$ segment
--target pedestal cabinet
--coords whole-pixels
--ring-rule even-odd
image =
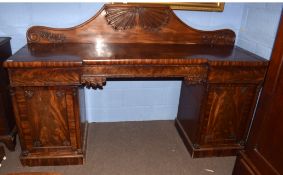
[[[81,123],[78,108],[79,110],[79,95],[82,95],[77,87],[67,86],[53,87],[55,86],[37,87],[28,86],[26,87],[17,87],[12,89],[12,93],[17,122],[20,128],[19,132],[22,145],[22,154],[20,157],[23,165],[46,165],[51,164],[55,165],[72,164],[83,164],[83,139],[81,136],[81,127],[85,127]]]
[[[11,99],[9,91],[9,83],[8,74],[6,69],[2,67],[3,62],[9,57],[10,57],[12,53],[11,52],[10,39],[12,38],[4,37],[0,37],[0,142],[3,142],[9,150],[13,150],[15,149],[16,139],[15,140],[16,130],[14,116],[12,106]]]
[[[238,150],[240,150],[244,148],[248,133],[248,130],[252,120],[253,113],[260,88],[265,74],[266,66],[262,66],[252,65],[248,67],[228,65],[222,67],[212,66],[209,71],[207,79],[207,83],[200,85],[182,84],[178,115],[176,121],[177,128],[192,157],[223,156],[231,156],[236,154]],[[223,76],[215,76],[218,74]]]

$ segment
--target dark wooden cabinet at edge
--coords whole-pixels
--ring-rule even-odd
[[[14,116],[12,104],[9,89],[9,83],[8,74],[6,69],[2,67],[3,62],[8,58],[10,57],[12,53],[11,54],[10,38],[8,37],[0,37],[0,63],[1,61],[0,68],[0,142],[2,142],[6,145],[9,150],[13,150],[15,149],[16,139],[15,141],[16,130]]]
[[[276,39],[274,45],[271,59],[260,98],[251,130],[245,149],[239,152],[234,169],[233,175],[276,175],[283,174],[283,108],[282,104],[283,96],[283,12],[281,15],[281,20],[279,25]]]

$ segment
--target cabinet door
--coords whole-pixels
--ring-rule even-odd
[[[208,86],[208,90],[207,103],[204,115],[204,123],[202,127],[201,141],[199,142],[203,145],[218,144],[243,144],[247,130],[251,120],[256,99],[258,93],[258,89],[256,85],[219,84],[213,84]]]
[[[59,88],[57,87],[25,87],[23,88],[16,88],[15,93],[17,117],[19,127],[22,146],[25,151],[31,152],[46,149],[50,151],[58,149],[77,149],[80,145],[80,138],[79,117],[76,111],[77,107],[76,88],[68,87]]]

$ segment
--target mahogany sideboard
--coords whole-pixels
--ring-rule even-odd
[[[4,143],[8,149],[12,151],[15,150],[16,138],[15,139],[16,133],[16,127],[13,110],[12,105],[11,97],[9,91],[10,86],[9,85],[8,73],[6,69],[2,66],[3,62],[7,59],[12,55],[10,43],[11,38],[7,37],[0,37],[0,90],[0,142]]]
[[[12,89],[13,104],[22,150],[20,157],[22,164],[31,166],[44,165],[82,164],[84,159],[86,138],[87,138],[87,124],[84,113],[84,98],[83,87],[92,88],[100,88],[105,85],[107,80],[140,78],[147,79],[179,79],[183,81],[181,90],[178,114],[176,120],[176,126],[191,155],[195,157],[222,156],[235,155],[237,151],[244,148],[247,135],[252,118],[259,91],[263,82],[268,62],[262,58],[234,45],[236,34],[231,30],[227,29],[212,31],[202,31],[189,27],[180,20],[169,7],[158,5],[126,5],[117,4],[113,5],[106,5],[92,18],[80,25],[65,29],[36,26],[30,28],[27,32],[27,44],[3,64],[9,71],[9,76]]]

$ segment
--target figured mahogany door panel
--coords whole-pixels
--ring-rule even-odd
[[[251,120],[255,103],[257,98],[258,90],[257,85],[233,84],[213,84],[208,86],[208,92],[206,108],[204,115],[204,124],[202,127],[201,142],[200,140],[201,145],[220,144],[244,144],[246,137],[247,130]]]
[[[77,123],[78,118],[74,111],[77,104],[75,100],[74,96],[76,96],[76,88],[44,87],[25,87],[23,88],[15,88],[15,97],[17,105],[17,111],[18,113],[17,118],[17,122],[20,128],[21,132],[21,136],[24,141],[23,143],[25,147],[28,151],[36,151],[36,149],[43,149],[45,148],[49,150],[52,148],[56,149],[62,147],[77,148],[78,144],[77,138],[76,127],[80,128]]]

